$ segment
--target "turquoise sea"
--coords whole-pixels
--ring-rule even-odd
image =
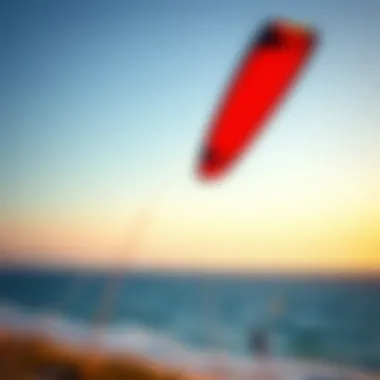
[[[216,352],[222,351],[233,361],[242,362],[252,359],[247,345],[250,331],[268,329],[271,333],[271,345],[273,356],[316,359],[380,372],[380,279],[291,278],[221,275],[153,273],[127,273],[122,276],[121,285],[104,332],[104,343],[117,348],[147,355],[160,360],[193,365],[212,360]],[[37,327],[51,331],[65,338],[77,339],[85,337],[100,305],[101,295],[110,278],[110,273],[9,268],[0,270],[0,325],[19,329]],[[274,303],[282,305],[282,313],[273,314]]]

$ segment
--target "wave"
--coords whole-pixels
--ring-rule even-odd
[[[176,365],[182,368],[205,370],[216,367],[220,359],[220,353],[200,349],[196,350],[177,340],[170,334],[138,324],[128,324],[124,323],[97,330],[97,344],[111,352],[123,352],[141,356],[171,365]],[[78,322],[54,313],[44,312],[35,312],[8,303],[0,305],[0,328],[6,329],[20,333],[27,332],[40,333],[58,340],[79,345],[85,345],[92,341],[94,334],[94,329],[83,323]],[[229,355],[229,362],[241,367],[250,362],[236,356]]]
[[[165,332],[137,324],[120,323],[97,331],[97,344],[106,351],[136,355],[181,369],[195,371],[207,371],[219,369],[236,374],[241,373],[249,373],[254,367],[262,364],[252,358],[242,355],[236,355],[215,349],[196,349],[180,341],[169,332]],[[19,333],[28,332],[40,333],[60,341],[85,346],[93,343],[94,331],[88,324],[72,320],[59,314],[48,312],[34,312],[13,304],[0,303],[0,328],[12,330]],[[312,369],[319,374],[323,372],[326,376],[330,373],[337,374],[337,366],[318,365],[315,361],[312,366],[303,362],[284,358],[276,360],[276,366],[280,366],[280,370],[294,377],[295,370],[299,373]]]

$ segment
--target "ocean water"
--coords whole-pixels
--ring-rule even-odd
[[[252,359],[248,346],[249,331],[265,329],[271,330],[271,348],[274,356],[318,360],[347,365],[362,369],[380,372],[380,280],[305,279],[245,276],[152,274],[144,273],[129,273],[124,275],[107,326],[102,332],[102,343],[111,348],[139,353],[160,360],[191,366],[210,363],[222,354],[232,363],[244,363]],[[85,340],[89,335],[105,286],[109,281],[110,275],[106,273],[72,272],[39,270],[1,269],[0,274],[0,325],[16,328],[39,328],[63,338]],[[274,303],[283,304],[283,312],[276,314],[270,311]]]

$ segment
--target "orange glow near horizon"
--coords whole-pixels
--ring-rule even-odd
[[[30,223],[1,226],[3,249],[10,252],[6,255],[8,261],[50,265],[66,265],[96,267],[132,267],[181,270],[205,270],[279,272],[361,273],[380,271],[380,208],[372,203],[364,205],[359,205],[351,208],[331,209],[304,215],[277,215],[273,213],[271,218],[256,207],[256,213],[249,209],[224,207],[217,212],[210,203],[211,212],[196,212],[192,209],[172,202],[171,207],[163,208],[152,220],[139,244],[133,249],[128,248],[128,232],[133,231],[133,218],[123,221],[109,218],[106,224],[104,218],[83,218],[71,223],[64,221],[57,223],[46,221],[31,225]]]

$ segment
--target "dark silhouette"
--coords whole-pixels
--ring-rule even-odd
[[[267,356],[270,354],[269,343],[269,332],[263,329],[259,330],[253,329],[250,334],[249,341],[249,348],[252,354],[262,356]]]

